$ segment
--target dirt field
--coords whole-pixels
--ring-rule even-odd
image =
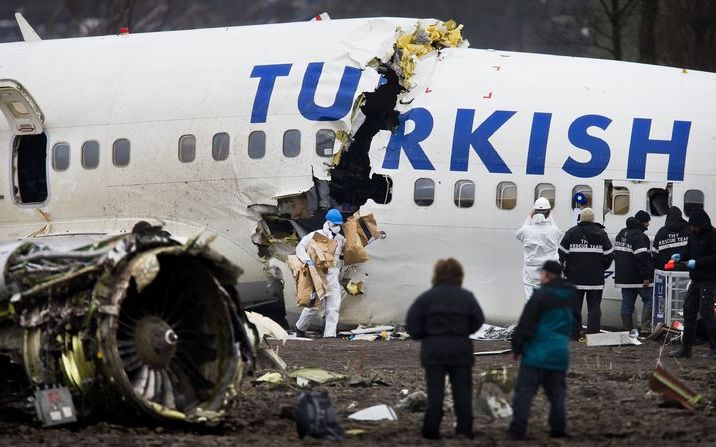
[[[418,433],[423,413],[398,412],[398,422],[356,423],[346,417],[355,410],[377,404],[396,404],[402,389],[423,390],[423,375],[418,363],[418,343],[411,341],[374,342],[337,340],[315,340],[310,342],[293,341],[279,347],[279,353],[291,367],[313,366],[380,380],[386,384],[358,387],[340,384],[313,388],[328,390],[344,427],[348,429],[365,429],[365,434],[346,437],[342,444],[354,446],[379,445],[635,445],[716,445],[716,409],[709,401],[716,401],[716,362],[701,358],[706,347],[698,348],[694,359],[678,362],[666,359],[664,365],[679,376],[696,391],[704,394],[706,403],[693,415],[679,409],[659,407],[660,399],[648,394],[648,378],[655,364],[659,349],[658,343],[646,342],[642,347],[588,348],[582,344],[573,344],[572,366],[568,376],[568,405],[570,440],[555,442],[547,436],[545,398],[540,394],[534,405],[528,442],[506,442],[504,434],[508,421],[475,416],[476,440],[472,442],[450,438],[453,416],[447,412],[443,427],[444,440],[437,443],[423,442]],[[83,445],[204,446],[327,444],[331,441],[298,440],[294,424],[289,415],[301,392],[295,385],[270,388],[267,384],[256,385],[246,382],[241,403],[224,426],[201,433],[154,427],[126,427],[104,424],[66,429],[41,429],[31,423],[0,423],[0,445],[78,446]],[[475,373],[494,367],[516,368],[509,355],[478,357]],[[507,347],[504,342],[475,342],[476,350],[489,350]]]

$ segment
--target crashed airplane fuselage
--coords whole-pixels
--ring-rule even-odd
[[[401,322],[412,299],[429,285],[431,267],[437,257],[456,256],[466,267],[465,285],[474,291],[491,321],[515,320],[522,309],[522,249],[513,238],[537,194],[554,198],[554,217],[563,230],[572,225],[572,191],[585,191],[611,234],[618,232],[629,213],[645,206],[653,189],[664,190],[676,206],[694,200],[689,191],[713,193],[716,160],[711,156],[716,114],[703,100],[716,90],[716,75],[670,68],[607,61],[469,49],[454,24],[430,20],[373,18],[0,44],[0,90],[16,96],[5,96],[7,122],[0,120],[0,148],[6,152],[7,167],[0,170],[0,239],[14,239],[37,235],[124,232],[139,218],[162,220],[172,234],[188,239],[204,228],[217,236],[213,247],[244,269],[242,298],[264,299],[266,280],[282,279],[287,311],[295,316],[294,286],[284,261],[299,236],[321,224],[323,208],[339,206],[347,212],[373,213],[387,238],[369,246],[370,262],[343,269],[343,281],[363,282],[363,294],[345,296],[340,317],[343,323]],[[606,325],[618,318],[618,294],[609,281],[603,308]],[[654,213],[654,232],[663,218]]]

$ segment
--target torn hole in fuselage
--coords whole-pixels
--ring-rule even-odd
[[[404,89],[396,72],[387,66],[382,65],[377,68],[382,76],[382,81],[375,91],[364,93],[357,99],[352,121],[356,129],[353,133],[339,131],[341,147],[333,160],[333,165],[328,169],[329,180],[313,177],[313,186],[305,191],[275,197],[276,205],[258,204],[248,207],[262,216],[252,239],[258,248],[259,256],[265,259],[272,257],[285,261],[288,254],[292,254],[298,241],[307,234],[324,226],[326,210],[337,207],[345,216],[355,214],[369,199],[379,204],[388,204],[392,199],[393,180],[387,175],[373,173],[369,154],[373,138],[382,130],[392,131],[397,127],[399,114],[395,109],[398,96]]]

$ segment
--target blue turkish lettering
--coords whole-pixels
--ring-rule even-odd
[[[536,112],[533,116],[532,126],[529,143],[526,174],[535,175],[544,175],[546,154],[549,132],[552,114],[550,113],[542,113]]]
[[[627,170],[627,179],[645,179],[646,160],[648,154],[661,154],[669,156],[667,175],[667,180],[676,181],[682,181],[684,178],[686,155],[691,123],[686,121],[674,121],[671,140],[653,140],[649,138],[652,119],[635,118],[633,122]]]
[[[353,104],[353,99],[357,90],[362,71],[356,67],[345,66],[336,95],[332,105],[328,107],[319,106],[315,102],[315,96],[321,75],[324,63],[318,62],[308,64],[298,98],[298,109],[302,116],[311,121],[334,121],[343,118],[350,110]]]
[[[574,120],[570,126],[568,132],[568,137],[571,144],[590,153],[592,158],[587,162],[582,163],[575,160],[570,156],[563,165],[562,169],[566,172],[576,177],[585,178],[593,177],[597,176],[603,172],[609,164],[610,156],[610,149],[608,143],[600,138],[589,135],[587,131],[590,127],[596,127],[604,130],[611,124],[612,120],[604,116],[598,115],[584,115]]]
[[[414,108],[400,115],[399,120],[399,124],[396,130],[391,136],[383,163],[383,169],[398,169],[401,151],[402,148],[413,168],[417,170],[433,170],[435,169],[422,148],[420,143],[426,139],[431,133],[433,126],[433,118],[429,111],[423,108]],[[406,121],[413,121],[415,127],[410,133],[405,134]]]
[[[260,65],[254,66],[251,75],[252,78],[260,78],[252,109],[251,119],[251,123],[265,123],[267,116],[269,103],[275,83],[276,78],[280,76],[286,76],[289,74],[292,64],[276,64],[272,65]]]
[[[457,109],[450,165],[450,171],[467,171],[470,149],[472,147],[486,167],[490,173],[512,173],[488,139],[517,112],[511,111],[495,111],[473,131],[475,109]]]

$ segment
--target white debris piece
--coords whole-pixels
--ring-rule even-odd
[[[361,421],[377,421],[384,420],[395,421],[398,419],[394,409],[384,404],[381,404],[360,410],[348,416],[349,419]]]
[[[259,333],[261,339],[267,336],[268,337],[281,340],[286,340],[289,336],[288,332],[285,330],[277,323],[275,321],[256,312],[246,311],[245,313],[250,322],[255,325]]]
[[[378,326],[374,326],[368,327],[360,326],[357,328],[350,331],[345,331],[339,333],[342,335],[350,335],[373,334],[379,334],[385,331],[390,332],[395,330],[395,326],[383,325]]]
[[[476,356],[493,355],[500,355],[509,353],[513,350],[509,349],[505,349],[503,350],[483,351],[474,352],[475,357]]]
[[[594,346],[609,346],[632,345],[641,345],[642,343],[635,337],[630,336],[630,332],[625,331],[621,332],[611,332],[592,334],[586,334],[587,342],[587,346],[591,347]]]
[[[377,340],[380,336],[377,334],[359,334],[354,336],[350,339],[353,341],[361,340],[366,341],[373,341]]]
[[[517,324],[512,324],[506,327],[502,327],[488,324],[483,324],[479,330],[470,336],[471,339],[480,340],[507,340],[511,339]]]

